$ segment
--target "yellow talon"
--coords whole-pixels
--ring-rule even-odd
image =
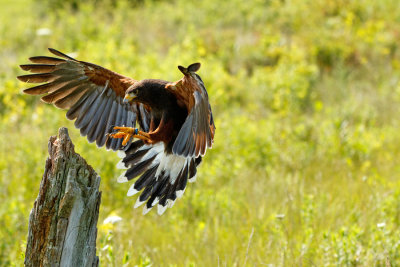
[[[112,138],[123,138],[122,146],[123,144],[123,146],[127,145],[127,144],[131,138],[137,138],[142,140],[148,143],[152,142],[148,133],[140,131],[139,130],[138,128],[127,127],[123,127],[115,126],[117,127],[113,127],[113,131],[118,131],[115,133],[111,133],[107,134],[107,138],[111,137]]]
[[[137,128],[127,127],[114,127],[113,130],[117,130],[119,132],[115,133],[109,134],[110,137],[115,138],[123,138],[123,140],[122,145],[125,146],[133,136],[137,134],[138,130]]]

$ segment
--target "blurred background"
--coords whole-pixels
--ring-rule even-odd
[[[400,133],[400,53],[399,48],[400,26],[400,6],[397,0],[366,1],[330,0],[256,0],[249,1],[117,0],[0,0],[0,266],[23,266],[29,214],[37,195],[47,155],[47,141],[62,126],[68,127],[76,149],[101,176],[102,202],[100,212],[97,252],[103,266],[400,266]],[[161,217],[153,211],[143,217],[141,209],[133,209],[136,197],[125,197],[129,185],[115,182],[120,173],[115,166],[119,160],[116,153],[106,151],[88,143],[65,117],[65,111],[43,103],[36,97],[20,94],[27,85],[17,81],[16,76],[24,73],[17,65],[28,63],[28,56],[49,55],[48,46],[87,61],[92,62],[136,79],[157,78],[173,81],[182,78],[176,66],[199,62],[203,64],[199,72],[208,90],[217,128],[213,150],[208,151],[200,169],[196,183],[189,185],[183,197]],[[103,221],[109,216],[119,216],[117,222]]]

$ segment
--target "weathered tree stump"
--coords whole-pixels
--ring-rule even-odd
[[[98,266],[99,260],[96,254],[97,225],[101,195],[99,191],[100,178],[79,154],[75,153],[73,145],[68,134],[67,128],[60,128],[58,139],[55,135],[50,138],[48,147],[49,155],[45,165],[45,171],[41,183],[39,193],[29,218],[29,229],[25,259],[25,266]]]

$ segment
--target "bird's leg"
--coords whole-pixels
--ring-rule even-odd
[[[140,132],[138,128],[128,127],[121,127],[117,126],[112,128],[118,132],[108,134],[109,137],[116,138],[123,138],[122,146],[123,145],[124,146],[128,143],[131,138],[137,138],[142,140],[146,142],[150,142],[150,136],[146,133],[142,131],[141,130]]]
[[[149,140],[151,139],[150,134],[146,132],[138,130],[138,135],[145,138]]]

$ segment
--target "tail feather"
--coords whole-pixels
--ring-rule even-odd
[[[148,169],[148,167],[152,164],[154,159],[155,159],[156,155],[154,155],[154,156],[148,159],[143,160],[140,162],[139,162],[136,164],[126,172],[126,176],[128,180],[130,180],[136,177]]]
[[[144,142],[142,140],[138,140],[134,142],[124,151],[124,156],[131,154],[133,154],[140,148],[144,145]]]
[[[145,201],[150,197],[153,192],[159,185],[155,179],[152,179],[148,185],[145,188],[139,197],[140,201]]]
[[[147,149],[142,149],[133,154],[127,155],[122,161],[126,167],[131,166],[132,166],[140,161],[144,155],[148,152],[149,152],[149,148]]]
[[[193,158],[190,163],[189,170],[189,179],[195,176],[197,172],[195,162]]]
[[[132,185],[134,189],[139,191],[149,184],[149,183],[154,177],[158,167],[158,165],[155,166],[147,170],[135,183],[135,184]]]
[[[177,184],[177,191],[181,191],[185,189],[188,179],[188,163],[182,170],[181,175],[179,177]]]
[[[186,188],[188,181],[190,182],[196,174],[196,168],[201,161],[201,157],[195,158],[172,154],[165,151],[164,143],[160,142],[153,145],[146,144],[141,141],[134,141],[123,152],[119,152],[119,156],[122,158],[118,166],[128,169],[118,179],[119,182],[127,182],[137,177],[140,177],[130,187],[127,195],[131,196],[142,191],[134,206],[136,208],[147,202],[143,209],[143,214],[148,213],[154,206],[158,204],[158,214],[163,214],[168,207],[172,207],[177,199],[182,196]]]
[[[150,208],[157,204],[160,198],[165,192],[167,188],[168,181],[168,177],[163,177],[163,179],[157,183],[159,185],[155,189],[150,198],[147,202],[146,206],[148,207],[146,208]]]

